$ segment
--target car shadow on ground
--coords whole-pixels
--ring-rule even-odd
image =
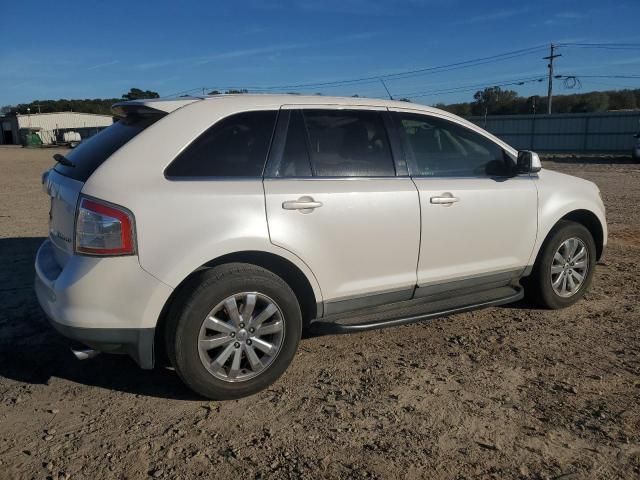
[[[185,386],[173,370],[163,367],[157,367],[151,371],[141,369],[128,356],[103,354],[91,359],[82,361],[77,360],[70,351],[71,342],[55,331],[38,304],[33,287],[35,255],[44,237],[29,238],[0,238],[0,377],[29,384],[48,385],[52,378],[61,378],[75,383],[144,396],[185,400],[203,400]],[[533,307],[526,301],[522,300],[508,307],[528,309]],[[313,331],[307,331],[303,338],[310,338],[324,335]]]
[[[145,396],[186,400],[203,400],[185,387],[174,371],[160,367],[150,371],[140,369],[129,357],[118,355],[100,355],[93,359],[82,361],[76,360],[69,348],[70,342],[55,331],[49,324],[37,301],[33,287],[35,253],[45,238],[0,238],[0,377],[29,384],[47,385],[56,377],[76,383]]]

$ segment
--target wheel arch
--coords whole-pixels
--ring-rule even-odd
[[[177,299],[184,288],[188,288],[191,280],[201,271],[225,264],[238,262],[255,265],[266,269],[279,276],[290,286],[297,298],[300,305],[303,321],[303,329],[308,326],[311,320],[323,315],[323,306],[322,299],[317,298],[311,283],[303,271],[291,261],[279,255],[269,252],[250,250],[224,254],[203,264],[187,275],[175,288],[165,303],[156,325],[154,346],[156,361],[161,358],[166,362],[166,356],[164,352],[165,328],[168,313],[172,304]]]
[[[532,267],[536,264],[540,255],[553,232],[560,222],[565,221],[573,221],[582,225],[590,232],[594,239],[596,246],[596,260],[600,259],[604,251],[604,245],[605,231],[601,222],[597,215],[591,211],[586,209],[576,209],[568,212],[554,222],[546,233],[544,238],[535,254],[534,260]]]
[[[581,224],[587,228],[593,237],[596,245],[596,261],[601,259],[604,249],[604,229],[598,217],[594,213],[589,210],[583,209],[574,210],[564,215],[559,221],[564,220],[574,221],[575,222]]]

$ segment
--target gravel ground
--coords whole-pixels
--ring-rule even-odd
[[[520,305],[461,314],[430,323],[357,334],[305,339],[289,371],[270,389],[247,399],[225,402],[204,401],[190,393],[171,370],[141,371],[126,357],[104,355],[81,363],[72,358],[62,338],[51,329],[39,308],[32,289],[34,253],[46,234],[48,202],[38,182],[54,151],[0,148],[0,457],[0,478],[195,478],[199,477],[278,478],[623,478],[640,477],[640,336],[638,332],[640,285],[640,167],[614,158],[546,162],[544,166],[586,178],[600,185],[608,210],[610,242],[586,299],[563,311],[543,311]]]

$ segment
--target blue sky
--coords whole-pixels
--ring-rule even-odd
[[[318,0],[286,1],[247,0],[240,2],[153,1],[78,1],[52,2],[24,0],[4,3],[0,20],[3,41],[0,50],[0,106],[39,99],[119,97],[131,87],[155,90],[163,96],[190,89],[303,84],[398,73],[424,67],[442,65],[555,42],[564,43],[640,43],[640,1],[551,0],[525,1],[402,0],[394,1],[360,0]],[[460,86],[471,86],[464,91],[416,96],[413,100],[428,104],[470,100],[475,85],[491,85],[515,79],[542,77],[546,74],[545,52],[537,51],[514,58],[473,67],[386,81],[394,96],[440,91]],[[630,87],[640,88],[640,79],[590,79],[585,75],[640,75],[640,49],[618,50],[564,47],[557,62],[557,73],[582,76],[582,91]],[[301,92],[381,97],[386,95],[379,81],[344,86],[297,89]],[[535,82],[513,87],[523,95],[546,94],[546,82]],[[559,81],[555,93],[566,92]]]

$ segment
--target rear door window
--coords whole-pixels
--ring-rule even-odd
[[[138,116],[123,118],[94,136],[81,142],[76,148],[65,154],[66,158],[72,162],[74,166],[65,166],[58,163],[53,170],[63,175],[79,181],[85,182],[102,163],[119,149],[141,132],[161,118],[163,114],[158,115]]]
[[[377,111],[355,110],[302,110],[302,117],[306,128],[309,156],[314,177],[350,177],[354,176],[373,177],[395,176],[395,169],[388,138],[381,113]]]
[[[245,112],[229,116],[216,123],[197,138],[166,168],[165,174],[168,178],[205,177],[261,177],[269,149],[277,115],[277,110]]]

